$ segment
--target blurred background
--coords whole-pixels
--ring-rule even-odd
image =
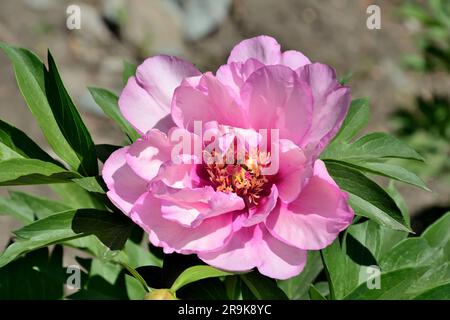
[[[194,62],[201,71],[214,71],[225,62],[231,48],[240,40],[262,34],[272,35],[281,43],[284,50],[292,49],[301,51],[312,60],[328,64],[336,68],[339,77],[348,78],[354,97],[370,97],[371,117],[366,131],[390,131],[406,141],[427,159],[426,164],[411,168],[425,180],[432,191],[428,193],[412,187],[399,186],[413,218],[413,228],[420,231],[424,226],[449,209],[450,203],[450,0],[415,1],[397,0],[386,1],[364,0],[203,0],[103,0],[81,1],[45,0],[0,0],[0,40],[17,46],[29,48],[42,58],[46,56],[47,47],[51,50],[69,92],[76,103],[96,143],[121,144],[122,135],[114,124],[104,117],[88,93],[87,86],[104,87],[119,94],[123,86],[122,72],[124,61],[140,64],[147,56],[163,53],[177,55]],[[49,148],[18,90],[10,62],[0,53],[0,117],[24,131],[49,152]],[[0,214],[0,249],[7,243],[11,230],[19,226],[16,221]],[[79,5],[81,16],[81,29],[69,30],[66,25],[67,7],[72,4]],[[365,23],[369,15],[366,11],[370,4],[377,4],[381,10],[381,29],[370,30]],[[36,194],[48,196],[50,192],[47,187],[33,186],[24,189]],[[0,196],[7,196],[8,188],[0,188]]]

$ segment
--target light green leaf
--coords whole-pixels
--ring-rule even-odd
[[[415,297],[414,296],[414,300],[450,300],[450,283],[448,283],[428,290]]]
[[[0,185],[14,185],[37,184],[46,184],[67,182],[71,179],[81,177],[78,173],[66,170],[52,163],[34,159],[15,158],[0,162]]]
[[[96,193],[105,194],[107,189],[102,177],[98,176],[94,176],[96,177],[85,177],[77,179],[75,179],[71,180],[87,191]]]
[[[368,108],[369,100],[366,98],[360,98],[352,101],[350,106],[346,117],[342,125],[340,130],[335,137],[331,143],[347,142],[363,129],[367,124],[369,116],[369,106]]]
[[[27,193],[16,191],[10,191],[10,201],[17,203],[20,203],[27,207],[27,209],[39,219],[41,219],[51,215],[57,213],[71,209],[71,207],[65,204],[47,199],[38,197]]]
[[[122,248],[128,236],[132,226],[130,220],[121,215],[99,210],[91,209],[80,209],[78,210],[72,210],[52,215],[48,217],[32,223],[15,232],[18,240],[7,248],[0,257],[0,267],[4,266],[19,256],[30,251],[53,244],[58,243],[90,235],[94,235],[112,250],[117,250]]]
[[[183,271],[173,283],[170,290],[175,293],[178,290],[184,286],[193,282],[208,278],[226,276],[231,275],[231,273],[220,270],[210,266],[202,265],[194,266],[187,269]]]
[[[365,216],[383,225],[393,229],[411,232],[409,225],[406,222],[400,210],[395,202],[389,195],[389,194],[374,182],[359,172],[352,168],[333,161],[327,161],[326,166],[328,171],[335,181],[341,188],[349,193],[349,201],[356,214]]]
[[[104,199],[100,198],[95,194],[89,192],[73,182],[68,183],[63,183],[51,185],[51,187],[60,197],[62,202],[68,205],[72,208],[86,208],[105,209]]]
[[[114,94],[106,89],[96,88],[89,88],[89,90],[96,103],[100,106],[106,115],[119,125],[122,130],[129,138],[131,142],[139,138],[140,136],[132,126],[125,120],[120,112],[118,105],[118,97]]]
[[[448,254],[447,257],[450,256],[450,216],[450,212],[448,212],[440,218],[430,226],[426,229],[422,236],[432,247],[446,248]]]
[[[131,63],[128,61],[124,60],[123,63],[123,75],[122,73],[123,80],[123,84],[126,85],[130,77],[135,75],[137,67],[136,64]]]
[[[335,143],[331,145],[321,154],[321,158],[325,160],[335,160],[352,162],[357,161],[378,161],[381,159],[398,158],[423,161],[423,157],[403,142],[400,140],[386,133],[372,133],[362,137],[351,144],[345,143]]]
[[[18,219],[25,224],[31,223],[34,219],[34,213],[25,203],[16,201],[12,199],[0,197],[0,214],[10,215]]]

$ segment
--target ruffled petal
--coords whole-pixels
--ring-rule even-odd
[[[137,69],[136,77],[131,77],[128,81],[119,98],[119,106],[123,115],[133,126],[137,130],[142,134],[146,132],[155,126],[161,129],[165,129],[169,125],[171,125],[170,121],[164,119],[170,112],[170,107],[173,94],[176,87],[179,86],[184,78],[201,74],[192,64],[182,59],[170,56],[161,55],[146,59]]]
[[[315,155],[318,155],[335,135],[339,129],[347,113],[351,100],[350,87],[343,86],[338,83],[334,69],[326,65],[318,63],[306,65],[298,69],[297,72],[301,80],[305,81],[311,87],[314,100],[314,104],[312,116],[312,121],[310,129],[301,142],[300,146],[304,147],[313,145],[315,149]]]
[[[249,122],[252,128],[256,130],[263,129],[278,129],[280,138],[289,139],[296,143],[302,140],[311,125],[313,100],[311,91],[308,85],[299,79],[295,72],[284,66],[278,65],[276,66],[267,66],[260,68],[251,75],[243,86],[241,93],[241,97],[244,105],[248,113]]]
[[[119,149],[112,153],[105,163],[102,170],[102,176],[108,188],[107,195],[112,202],[127,215],[128,215],[135,202],[141,195],[147,191],[147,182],[134,173],[134,172],[128,165],[125,158],[129,147],[126,147]]]
[[[165,253],[170,253],[175,252],[184,254],[188,254],[200,252],[206,252],[221,248],[226,242],[232,231],[232,214],[225,214],[204,220],[198,227],[186,227],[176,222],[163,218],[161,210],[161,200],[155,197],[150,192],[141,196],[137,201],[131,212],[131,217],[133,221],[142,227],[146,232],[150,234],[150,240],[156,246],[163,247]]]
[[[246,271],[256,267],[263,274],[270,277],[278,279],[286,279],[294,276],[300,273],[306,262],[306,251],[304,251],[284,243],[271,236],[262,224],[246,228],[242,228],[233,234],[229,242],[222,248],[214,252],[202,253],[198,254],[199,258],[208,264],[224,270],[235,271]]]
[[[266,226],[276,238],[289,244],[305,250],[318,250],[327,246],[333,242],[341,231],[349,226],[353,218],[354,214],[352,210],[347,204],[348,198],[347,194],[340,190],[327,172],[324,163],[320,160],[316,160],[314,167],[314,174],[302,190],[298,198],[292,202],[288,204],[283,203],[279,201],[276,207],[266,221]]]

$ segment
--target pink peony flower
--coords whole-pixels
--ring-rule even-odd
[[[354,214],[348,203],[348,195],[340,190],[328,173],[324,164],[318,157],[320,153],[338,131],[345,117],[351,100],[350,89],[339,84],[333,69],[320,63],[313,63],[298,51],[280,51],[280,45],[272,37],[261,36],[243,41],[233,48],[226,65],[221,66],[215,74],[208,72],[201,74],[192,64],[179,58],[161,55],[147,59],[138,67],[136,76],[130,78],[119,99],[120,111],[142,136],[135,142],[114,152],[103,166],[103,177],[109,189],[107,194],[112,202],[148,233],[152,244],[162,247],[166,253],[196,254],[206,263],[221,269],[233,271],[246,271],[256,267],[263,274],[276,279],[287,279],[300,273],[305,265],[307,250],[319,250],[331,244],[342,230],[350,224]],[[207,163],[194,154],[181,153],[173,155],[177,142],[170,138],[174,132],[189,137],[188,143],[201,148],[202,154],[224,159],[234,144],[244,140],[242,158],[244,162]],[[265,151],[253,142],[244,139],[251,134],[261,140],[260,129],[278,129],[279,140],[270,142]],[[276,173],[264,174],[264,170],[273,162],[275,150],[278,156]],[[204,134],[215,133],[215,137],[205,141]],[[201,121],[202,127],[199,132],[194,121]],[[212,141],[215,147],[213,151],[206,148]]]

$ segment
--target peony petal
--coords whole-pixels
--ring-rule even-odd
[[[279,157],[280,155],[279,163],[280,161],[279,169],[274,181],[278,189],[280,198],[285,202],[288,203],[296,199],[300,193],[305,181],[312,173],[312,166],[306,156],[302,149],[289,140],[281,139],[280,144]]]
[[[157,125],[161,130],[171,124],[163,119],[170,113],[170,106],[173,93],[176,87],[179,86],[184,78],[201,74],[191,63],[175,57],[161,55],[146,59],[137,69],[136,77],[131,77],[122,92],[119,99],[119,106],[122,113],[127,120],[142,134]]]
[[[306,56],[299,52],[294,50],[289,50],[282,53],[280,61],[280,64],[287,66],[294,70],[298,69],[298,68],[311,63],[311,62]]]
[[[262,225],[258,225],[262,230],[263,235],[259,250],[259,254],[261,258],[261,262],[258,268],[260,273],[269,277],[282,280],[290,278],[299,274],[303,269],[307,260],[307,251],[301,250],[293,246],[288,245],[284,242],[280,241],[272,236]]]
[[[143,179],[150,181],[156,177],[162,164],[171,159],[171,154],[172,146],[167,136],[158,130],[152,129],[130,146],[127,151],[126,156],[127,164],[132,168],[135,173]]]
[[[305,186],[297,199],[288,204],[283,203],[279,201],[275,209],[266,221],[266,226],[276,238],[289,244],[305,250],[319,250],[331,244],[342,230],[349,226],[353,218],[354,214],[352,210],[347,204],[348,196],[339,189],[327,172],[325,166],[322,161],[316,160],[314,167],[314,174]]]
[[[269,36],[260,36],[244,40],[237,44],[232,50],[228,59],[228,63],[237,62],[244,62],[249,59],[253,58],[258,60],[264,64],[276,64],[279,62],[281,54],[280,47],[279,43],[273,38]]]
[[[194,131],[194,121],[200,121],[204,124],[211,121],[216,121],[222,124],[227,125],[241,127],[245,125],[245,115],[240,107],[235,100],[234,94],[231,89],[225,86],[210,73],[205,73],[198,82],[196,86],[191,86],[196,81],[184,81],[182,85],[175,90],[174,97],[172,103],[172,116],[174,121],[178,127],[187,129],[192,132]]]
[[[275,66],[266,66],[259,69],[250,76],[244,85],[241,92],[241,96],[243,103],[247,110],[250,124],[252,128],[256,130],[263,129],[279,129],[279,137],[289,139],[296,143],[302,140],[305,134],[309,129],[311,122],[313,101],[311,91],[307,84],[299,80],[298,76],[292,70],[284,66],[279,65]]]
[[[161,200],[155,197],[152,194],[148,193],[140,197],[137,201],[131,212],[131,218],[147,232],[151,235],[150,239],[154,245],[162,247],[166,253],[176,252],[184,254],[189,254],[199,252],[206,252],[211,250],[215,250],[223,246],[230,235],[232,231],[232,215],[225,214],[205,220],[198,226],[194,228],[185,227],[176,222],[171,221],[163,218],[161,211]]]
[[[271,189],[271,193],[267,196],[261,199],[260,202],[256,207],[249,210],[249,217],[242,222],[242,226],[248,227],[259,223],[265,221],[266,217],[270,214],[275,207],[277,202],[278,196],[278,190],[276,185],[272,185]]]
[[[222,248],[214,252],[200,253],[197,255],[206,263],[221,269],[232,271],[246,271],[256,267],[263,274],[278,279],[286,279],[294,276],[300,273],[306,262],[306,251],[290,246],[272,237],[263,225],[259,224],[248,228],[242,228],[233,234],[229,242]]]
[[[337,132],[346,116],[351,100],[351,96],[349,88],[338,83],[334,69],[326,65],[318,63],[304,65],[296,71],[301,79],[308,83],[311,88],[314,99],[314,104],[312,118],[312,123],[309,131],[306,135],[301,143],[301,147],[306,147],[308,144],[316,146],[316,155],[320,153]]]
[[[161,200],[161,208],[162,216],[169,220],[178,222],[185,226],[196,227],[206,219],[226,213],[244,209],[245,205],[243,199],[233,193],[216,192],[211,186],[191,189],[190,188],[176,189],[166,186],[165,184],[156,182],[152,186],[152,194],[157,198]]]
[[[184,78],[201,75],[200,73],[194,65],[189,62],[177,57],[164,55],[159,55],[147,59],[137,68],[136,75],[138,81],[141,85],[153,98],[160,106],[164,107],[167,113],[169,113],[172,98],[175,88],[179,86]]]
[[[107,195],[112,202],[126,214],[128,215],[135,202],[141,195],[147,191],[147,182],[135,174],[133,170],[127,165],[125,158],[129,147],[126,147],[119,149],[112,153],[105,163],[102,170],[102,176],[108,188]]]
[[[227,86],[233,90],[237,96],[240,94],[240,89],[251,74],[258,69],[265,65],[258,60],[251,58],[244,62],[233,62],[222,66],[217,70],[216,75],[217,79],[223,84]]]
[[[169,113],[166,109],[161,106],[149,95],[147,91],[138,84],[135,77],[130,77],[119,98],[118,105],[119,103],[120,110],[124,117],[139,133],[143,134],[154,126]]]

